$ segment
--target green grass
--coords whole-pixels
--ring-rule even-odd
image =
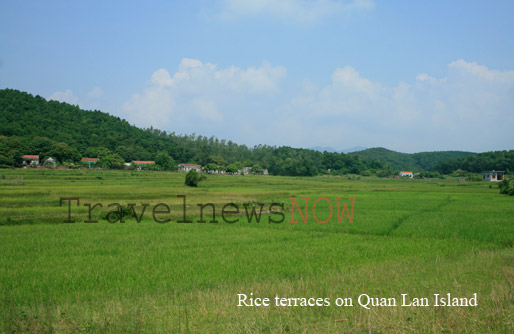
[[[307,333],[431,332],[508,333],[513,332],[514,296],[514,202],[511,197],[498,195],[498,189],[485,182],[460,183],[456,180],[415,180],[332,177],[303,178],[252,176],[209,176],[197,189],[183,186],[185,174],[175,173],[84,170],[2,170],[0,174],[0,331],[10,333]],[[367,310],[356,304],[359,295],[400,298],[402,292],[416,298],[448,293],[460,297],[479,294],[478,307],[378,307]],[[152,221],[151,208],[159,202],[169,204],[174,222],[182,216],[182,201],[177,195],[187,195],[188,218],[199,221],[198,203],[215,203],[219,223],[160,224]],[[237,307],[237,293],[253,294],[259,297],[309,297],[332,298],[331,307]],[[131,217],[124,223],[110,223],[102,219],[108,209],[95,209],[93,217],[99,223],[87,225],[88,213],[85,203],[137,203],[139,214],[141,202],[150,204],[140,225]],[[242,204],[250,202],[254,206],[265,202],[265,209],[273,202],[285,203],[285,222],[270,225],[265,214],[260,224],[247,222]],[[319,224],[312,217],[312,204],[317,197],[327,197],[334,206],[333,218],[325,224]],[[305,224],[296,211],[297,224],[290,224],[290,198],[310,197],[309,219]],[[356,199],[352,225],[346,217],[338,224],[334,197]],[[221,208],[231,201],[240,206],[239,223],[227,224],[221,220]],[[62,223],[67,217],[67,207],[59,205],[59,197],[80,197],[81,206],[72,208],[73,224]],[[330,211],[327,203],[321,201],[315,210],[320,219],[328,218]],[[338,297],[352,297],[354,307],[337,307],[332,302]],[[1,176],[23,176],[24,184],[1,184]],[[209,219],[209,209],[203,214]]]

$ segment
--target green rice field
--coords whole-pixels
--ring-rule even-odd
[[[496,184],[488,182],[461,182],[456,178],[413,180],[350,176],[309,178],[264,176],[210,175],[197,188],[185,187],[183,173],[134,171],[21,169],[0,171],[0,333],[410,333],[512,333],[514,328],[514,201],[512,196],[500,195]],[[434,306],[434,293],[444,297],[448,294],[459,299],[477,296],[477,306]],[[396,306],[362,306],[358,301],[363,294],[372,298],[393,298],[399,302]],[[240,294],[272,300],[270,306],[238,306]],[[428,298],[428,306],[401,306],[402,293],[410,298]],[[331,305],[300,306],[301,298],[327,299]],[[297,208],[294,212],[296,223],[292,223],[292,197],[305,217],[305,198],[309,198],[305,221]],[[118,222],[114,203],[120,204],[128,214]],[[351,300],[353,305],[336,305],[336,298]],[[260,222],[247,217],[252,212],[261,213]],[[287,306],[275,305],[276,299],[287,298]],[[184,216],[184,199],[187,223],[178,223]],[[137,217],[130,216],[130,204]]]

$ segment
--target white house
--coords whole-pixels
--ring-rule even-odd
[[[497,171],[493,170],[491,171],[486,171],[482,172],[483,180],[486,181],[502,181],[504,178],[505,171]]]
[[[413,178],[413,173],[410,171],[400,171],[399,176],[402,177],[406,177]]]
[[[90,169],[94,167],[97,162],[98,164],[99,158],[90,158],[84,157],[80,160],[83,162],[88,163]]]
[[[38,166],[39,164],[39,155],[22,155],[23,162],[25,165],[34,166]]]
[[[247,175],[251,173],[252,167],[243,167],[242,169],[238,170],[238,175]]]
[[[201,172],[201,166],[197,164],[192,164],[182,163],[178,165],[178,171],[183,172],[188,172],[193,169],[197,171],[197,172]]]

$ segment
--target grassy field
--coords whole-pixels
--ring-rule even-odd
[[[514,201],[512,197],[500,195],[497,188],[485,182],[460,182],[456,179],[417,180],[338,177],[209,176],[197,189],[184,186],[184,173],[83,170],[1,170],[0,175],[0,332],[11,333],[365,333],[425,332],[512,333],[514,329]],[[254,297],[283,298],[330,298],[331,306],[300,306],[238,307],[238,293]],[[430,300],[430,306],[362,307],[356,302],[362,293],[374,297],[393,297],[401,302],[401,294]],[[134,217],[125,217],[125,223],[110,223],[105,219],[111,203],[135,204],[136,214],[140,214],[144,203],[149,204],[139,224]],[[446,307],[433,305],[433,294],[456,297],[478,296],[478,307]],[[326,197],[333,207],[331,219],[322,225],[312,215],[312,204],[318,197]],[[310,198],[307,224],[295,210],[296,224],[291,224],[291,196],[304,208],[302,198]],[[218,223],[199,223],[199,204],[214,203]],[[353,223],[349,223],[346,213],[339,224],[335,197],[350,206],[354,197]],[[172,222],[160,224],[154,221],[151,211],[160,202],[170,207],[170,214],[157,214],[161,218],[171,217]],[[271,203],[284,203],[284,223],[268,223],[268,217],[278,218],[268,210]],[[239,206],[240,214],[226,215],[227,220],[240,219],[237,223],[225,223],[220,214],[227,202]],[[247,220],[244,203],[258,211],[262,202],[264,212],[260,223]],[[68,217],[67,201],[60,206],[61,197],[80,197],[80,206],[72,202],[71,217],[76,223],[63,223]],[[320,220],[328,218],[331,212],[328,201],[320,200],[315,213]],[[187,216],[195,222],[187,224],[176,223],[183,215],[183,201],[177,195],[186,195]],[[103,207],[92,210],[92,219],[99,223],[87,223],[90,214],[84,203],[102,203]],[[353,306],[336,306],[337,297],[353,299]],[[205,208],[204,220],[212,220],[212,209]]]

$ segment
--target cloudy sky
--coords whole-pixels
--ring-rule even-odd
[[[479,152],[514,148],[514,1],[458,1],[300,0],[85,1],[35,1],[3,0],[0,4],[0,88],[14,88],[47,98],[76,104],[86,109],[97,109],[119,116],[140,127],[153,127],[177,133],[215,136],[251,146],[258,144],[285,145],[296,147],[329,146],[339,150],[355,146],[375,147],[380,146],[403,152],[446,150],[465,150]]]

